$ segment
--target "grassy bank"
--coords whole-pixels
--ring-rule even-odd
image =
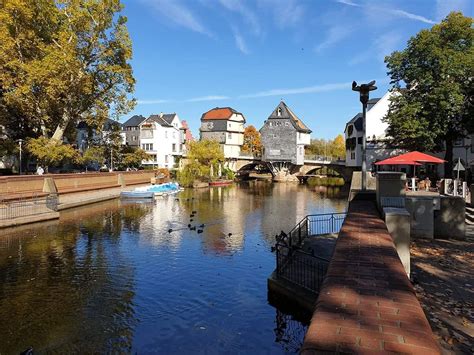
[[[344,186],[344,179],[339,177],[312,177],[307,180],[308,185],[311,186]]]

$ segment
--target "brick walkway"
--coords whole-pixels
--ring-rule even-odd
[[[407,277],[390,236],[373,203],[369,201],[352,201],[349,207],[349,212],[338,239],[333,257],[330,264],[302,350],[302,354],[309,354],[325,352],[358,353],[378,353],[387,352],[421,354],[440,354],[440,348],[434,337],[426,317],[415,294],[414,288]]]

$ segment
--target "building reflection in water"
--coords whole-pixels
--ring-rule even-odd
[[[116,240],[120,237],[120,212],[118,202],[95,205],[88,209],[74,210],[63,214],[60,221],[12,230],[2,236],[0,246],[0,332],[1,336],[0,353],[20,353],[31,345],[36,351],[47,352],[60,350],[71,353],[114,352],[126,352],[131,351],[134,327],[137,321],[134,314],[134,269]]]

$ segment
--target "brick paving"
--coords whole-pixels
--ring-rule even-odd
[[[415,291],[405,272],[384,222],[380,219],[374,203],[370,201],[352,201],[349,207],[349,212],[338,239],[321,292],[318,298],[314,314],[302,348],[301,354],[314,354],[323,352],[368,354],[389,352],[419,354],[440,354],[441,350],[433,335],[431,328],[416,296]]]

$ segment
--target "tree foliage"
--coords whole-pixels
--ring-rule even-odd
[[[392,138],[392,145],[412,150],[439,151],[446,147],[447,171],[451,171],[453,141],[474,130],[474,108],[472,100],[474,93],[474,51],[473,42],[474,38],[473,19],[453,11],[440,24],[434,25],[431,29],[423,30],[409,40],[406,49],[394,52],[385,59],[388,69],[394,94],[391,100],[389,111],[385,119],[389,124],[388,133]]]
[[[29,138],[42,136],[57,141],[61,141],[68,127],[79,120],[84,120],[93,127],[99,128],[109,116],[116,116],[126,113],[133,107],[134,101],[129,99],[129,95],[134,89],[134,80],[130,63],[132,49],[126,25],[126,18],[119,14],[122,8],[120,0],[8,0],[0,3],[0,124],[10,128],[9,132],[14,135],[14,128],[20,128]]]
[[[262,148],[261,137],[259,131],[252,125],[250,125],[245,128],[244,133],[243,141],[242,152],[254,155],[255,156],[260,156],[262,152]]]
[[[332,158],[341,158],[345,156],[345,141],[343,136],[340,134],[333,139],[334,140],[328,139],[312,139],[310,145],[305,148],[305,154],[310,155],[326,156]]]
[[[150,160],[150,155],[147,154],[143,149],[139,148],[138,148],[134,150],[134,151],[126,153],[123,154],[121,160],[121,165],[125,166],[127,168],[138,168],[142,165],[142,161],[145,161]]]
[[[81,163],[87,166],[87,165],[96,163],[100,168],[105,162],[105,151],[104,147],[98,146],[91,146],[85,150],[81,158],[80,159],[80,163]]]
[[[70,145],[59,142],[55,142],[48,144],[48,139],[45,137],[41,137],[39,138],[32,138],[28,140],[27,145],[27,149],[32,155],[36,157],[37,161],[42,165],[46,166],[47,169],[50,166],[56,165],[68,159],[75,162],[79,161],[80,159],[79,155],[77,150]]]
[[[178,172],[178,180],[181,185],[186,186],[191,186],[195,180],[207,181],[211,179],[217,171],[219,164],[224,163],[224,155],[219,143],[213,140],[203,140],[199,141],[194,141],[189,143],[188,154],[187,156],[190,163],[184,166],[182,170]]]

